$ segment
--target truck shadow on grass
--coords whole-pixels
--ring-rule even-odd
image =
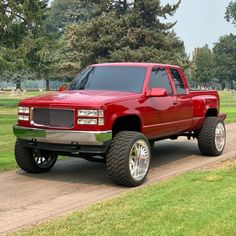
[[[53,181],[60,182],[65,182],[82,185],[107,185],[111,186],[115,185],[110,181],[108,174],[107,176],[106,167],[104,163],[97,163],[91,162],[78,158],[71,158],[69,157],[64,160],[58,161],[51,171],[47,173],[41,174],[30,174],[20,170],[17,170],[17,174],[21,176],[37,179]],[[156,142],[155,147],[152,152],[152,158],[151,162],[150,171],[157,172],[169,164],[173,165],[177,162],[191,156],[195,156],[200,159],[204,157],[200,153],[196,142],[191,142],[183,140],[179,141],[174,141],[166,140],[164,141]]]

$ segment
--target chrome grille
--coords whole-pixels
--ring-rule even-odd
[[[49,127],[68,128],[72,128],[74,125],[74,111],[72,110],[58,109],[38,108],[34,108],[32,111],[32,123],[36,125],[40,125]]]

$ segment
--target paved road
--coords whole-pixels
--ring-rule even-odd
[[[66,160],[57,162],[51,172],[44,174],[32,175],[19,170],[2,173],[0,175],[0,235],[34,224],[38,223],[56,216],[64,215],[75,210],[77,210],[101,200],[107,199],[131,190],[130,188],[119,187],[112,184],[107,176],[104,163],[93,163],[78,159],[72,158]],[[227,125],[227,144],[223,155],[219,157],[215,158],[204,157],[200,155],[196,141],[187,141],[185,138],[177,141],[163,141],[156,143],[149,175],[145,185],[197,168],[231,157],[236,155],[236,123]]]

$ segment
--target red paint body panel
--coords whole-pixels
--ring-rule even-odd
[[[76,110],[83,108],[88,109],[104,109],[105,126],[87,125],[76,125],[70,130],[93,131],[102,131],[111,130],[115,120],[128,115],[135,115],[140,118],[141,127],[141,131],[150,139],[166,137],[200,129],[204,120],[206,113],[209,109],[215,109],[219,114],[219,94],[215,91],[190,91],[187,81],[181,69],[177,66],[149,63],[111,63],[107,64],[100,64],[94,66],[139,66],[147,68],[145,80],[143,86],[142,92],[140,93],[94,90],[66,91],[50,93],[41,96],[25,99],[20,102],[18,106],[23,106],[49,108],[70,108]],[[172,96],[160,97],[153,97],[145,96],[149,93],[148,86],[151,72],[153,67],[165,68],[169,77],[173,92]],[[182,95],[177,94],[174,83],[168,68],[173,68],[178,70],[182,78],[187,93]],[[28,127],[33,127],[30,122],[18,121],[18,125]],[[220,115],[224,120],[225,115]],[[75,120],[77,119],[76,112],[75,113]]]

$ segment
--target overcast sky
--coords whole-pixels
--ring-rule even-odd
[[[187,53],[190,54],[195,47],[201,47],[207,44],[211,47],[213,47],[213,44],[218,41],[219,37],[231,33],[236,33],[236,27],[229,23],[224,19],[225,11],[230,1],[231,0],[182,0],[180,7],[175,15],[170,19],[174,21],[177,20],[177,23],[175,27],[175,31],[180,38],[184,41]],[[177,2],[177,0],[160,0],[164,4],[168,3],[172,4]]]
[[[234,27],[224,19],[225,11],[230,1],[231,0],[183,0],[173,19],[178,21],[175,27],[175,31],[182,40],[184,40],[187,54],[190,54],[195,47],[202,47],[207,43],[211,48],[214,43],[218,41],[219,37],[231,33],[236,33],[236,27]],[[176,3],[178,0],[161,0],[162,3]]]

